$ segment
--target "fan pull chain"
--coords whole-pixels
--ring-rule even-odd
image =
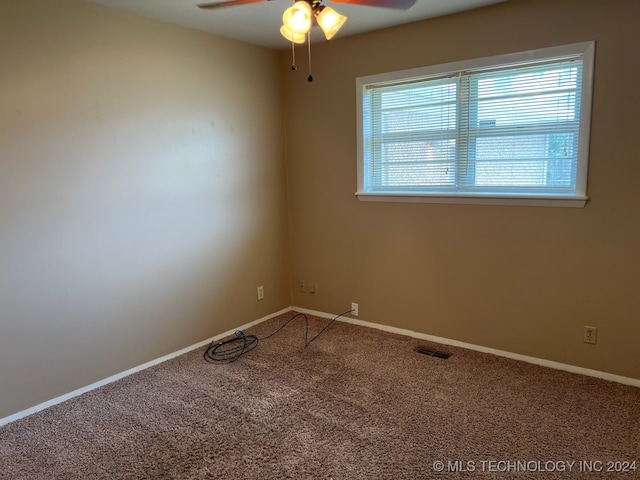
[[[292,62],[291,69],[296,72],[297,68],[295,56],[295,43],[293,42],[291,42],[292,50]]]
[[[307,40],[308,48],[308,54],[309,74],[308,79],[307,77],[308,82],[313,82],[313,77],[311,73],[311,45],[310,30],[307,34],[308,36]]]

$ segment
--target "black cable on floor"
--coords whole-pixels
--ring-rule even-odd
[[[310,340],[308,339],[309,329],[309,322],[308,318],[305,314],[299,313],[295,314],[276,330],[270,334],[265,336],[260,339],[255,335],[246,335],[241,331],[236,331],[233,338],[219,342],[212,341],[204,352],[203,356],[206,361],[210,363],[232,363],[246,353],[256,348],[260,340],[266,340],[276,335],[294,320],[299,317],[304,318],[305,324],[305,347],[309,346],[315,340],[333,323],[339,318],[353,311],[354,310],[348,310],[336,316],[326,325]]]
[[[241,331],[237,331],[234,337],[228,340],[217,343],[213,340],[204,352],[204,359],[210,363],[230,363],[234,362],[244,354],[250,351],[256,347],[259,340],[255,335],[246,335]]]

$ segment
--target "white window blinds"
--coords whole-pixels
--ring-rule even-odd
[[[362,191],[387,193],[515,196],[522,195],[563,197],[585,194],[578,175],[581,160],[586,163],[586,152],[580,157],[580,149],[589,143],[580,143],[583,93],[583,54],[576,54],[550,59],[538,59],[532,62],[490,66],[421,77],[363,84],[362,97]]]

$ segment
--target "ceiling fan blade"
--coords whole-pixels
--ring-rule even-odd
[[[406,10],[413,6],[416,2],[416,0],[330,0],[334,3],[341,3],[354,5],[367,6],[387,8],[395,9]]]
[[[210,10],[214,9],[234,6],[246,4],[259,3],[265,1],[271,1],[269,0],[232,0],[228,1],[212,3],[198,4],[198,8]]]

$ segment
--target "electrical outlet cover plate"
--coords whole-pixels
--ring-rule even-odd
[[[592,344],[596,344],[597,342],[597,328],[595,327],[589,326],[585,326],[584,331],[584,343]]]
[[[258,286],[257,289],[257,299],[259,300],[263,300],[264,298],[264,287],[262,286]]]

